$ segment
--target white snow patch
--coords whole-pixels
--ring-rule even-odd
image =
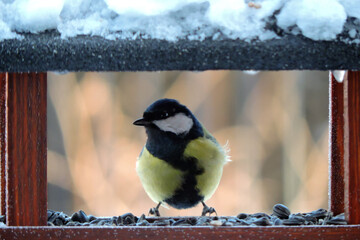
[[[360,19],[360,1],[356,0],[341,0],[339,1],[343,6],[348,16],[353,17]]]
[[[242,72],[248,75],[255,75],[259,73],[259,71],[253,70],[247,70]]]
[[[349,35],[351,38],[355,38],[357,34],[357,33],[356,29],[352,29],[349,31]]]
[[[122,39],[153,38],[174,41],[179,39],[202,40],[208,37],[216,40],[225,37],[250,41],[254,39],[264,40],[278,38],[272,30],[266,28],[266,21],[276,13],[280,12],[276,17],[278,26],[288,32],[296,35],[301,34],[315,40],[332,40],[341,32],[347,17],[360,18],[360,5],[358,0],[320,0],[316,1],[308,0],[174,0],[163,1],[159,0],[23,0],[0,0],[0,40],[19,37],[17,33],[25,32],[38,33],[46,30],[57,29],[63,38],[73,37],[79,35],[93,35],[102,36],[108,39]]]
[[[6,19],[10,28],[15,31],[36,33],[50,29],[56,29],[60,21],[60,13],[63,6],[63,0],[54,0],[50,1],[36,0],[17,0],[10,4],[5,7],[8,12],[7,19]]]
[[[346,71],[344,70],[335,70],[331,71],[338,83],[339,81],[339,83],[343,82]]]
[[[119,14],[132,14],[136,15],[136,14],[152,16],[161,14],[165,14],[171,11],[175,11],[187,4],[195,2],[204,2],[200,0],[170,0],[166,1],[162,0],[132,0],[128,1],[124,0],[123,1],[119,0],[105,0],[109,8],[113,10]]]
[[[343,26],[346,20],[346,15],[344,7],[336,0],[320,0],[316,1],[308,0],[290,0],[285,5],[278,16],[278,24],[281,28],[286,29],[295,25],[297,25],[301,31],[303,35],[314,40],[330,40],[336,38],[336,35],[342,32]]]
[[[0,19],[0,40],[2,39],[6,39],[19,38],[21,39],[20,35],[17,34],[11,31],[10,27],[4,22]]]
[[[257,9],[249,7],[244,1],[232,0],[212,0],[210,3],[210,7],[207,16],[212,24],[219,26],[225,34],[233,38],[248,39],[252,39],[259,36],[263,40],[276,37],[273,33],[264,29],[265,23],[264,19],[269,16],[279,7],[281,0],[266,0],[261,3],[261,7]]]

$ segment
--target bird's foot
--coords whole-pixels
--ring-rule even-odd
[[[160,214],[158,209],[154,208],[150,208],[149,213],[147,214],[152,215],[153,215],[157,217],[160,217]]]
[[[156,207],[152,208],[150,208],[148,215],[153,215],[157,217],[160,217],[159,208],[161,204],[161,201]]]
[[[202,216],[206,216],[206,214],[209,214],[209,216],[213,213],[215,213],[217,217],[217,213],[216,210],[212,207],[208,207],[203,201],[201,202],[203,205]]]

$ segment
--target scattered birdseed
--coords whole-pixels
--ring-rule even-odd
[[[236,216],[210,216],[188,217],[148,217],[143,214],[139,217],[135,216],[131,213],[126,213],[120,216],[108,217],[98,217],[91,215],[87,215],[84,211],[80,210],[74,213],[70,216],[64,213],[51,210],[47,210],[47,222],[48,226],[106,226],[185,226],[189,227],[194,226],[210,226],[219,227],[224,226],[228,227],[235,226],[284,226],[319,225],[346,225],[345,215],[343,213],[333,217],[333,213],[324,209],[320,209],[307,213],[298,213],[292,214],[290,210],[283,204],[276,204],[273,208],[272,214],[260,213],[246,214],[248,213],[241,213]],[[0,227],[5,225],[5,217],[0,214]]]

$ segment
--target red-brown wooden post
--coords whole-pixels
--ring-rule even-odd
[[[345,192],[345,214],[346,218],[350,224],[360,224],[360,71],[349,71],[344,80],[344,153],[344,170]]]
[[[6,212],[5,203],[6,196],[5,195],[6,191],[5,170],[6,144],[5,145],[6,139],[6,96],[7,88],[6,73],[0,73],[0,176],[1,180],[0,189],[0,206],[1,204],[0,213],[1,215],[5,215]]]
[[[330,112],[329,115],[329,139],[330,137],[329,146],[329,209],[336,215],[344,212],[344,97],[343,90],[344,92],[343,82],[337,82],[335,78],[330,72],[329,81],[329,95],[330,93],[329,102],[330,106],[329,107]]]
[[[10,226],[26,226],[47,225],[47,176],[46,172],[47,152],[47,130],[46,113],[47,99],[46,95],[47,89],[47,77],[46,73],[7,73],[7,111],[6,115],[7,129],[5,140],[7,147],[6,170],[5,174],[6,184],[6,223]]]

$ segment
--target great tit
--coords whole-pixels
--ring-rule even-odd
[[[139,126],[144,126],[147,134],[147,141],[141,152],[136,165],[136,171],[146,192],[151,199],[158,204],[156,207],[150,209],[149,213],[160,217],[159,208],[161,204],[165,203],[177,209],[182,209],[194,207],[201,202],[203,206],[202,216],[209,214],[216,213],[215,209],[207,206],[204,202],[210,198],[217,188],[221,178],[224,164],[228,161],[227,150],[221,146],[216,140],[201,124],[187,107],[181,104],[177,100],[171,99],[160,99],[151,104],[145,111],[142,118],[136,120],[133,124]]]

